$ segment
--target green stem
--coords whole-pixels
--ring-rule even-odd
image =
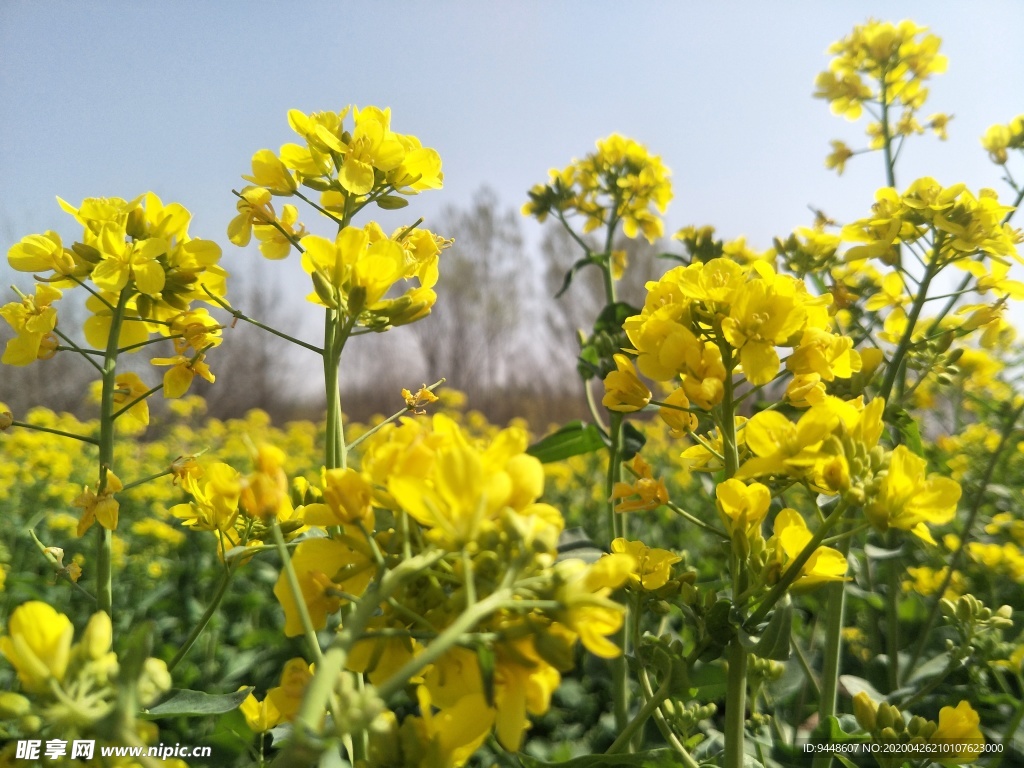
[[[226,566],[210,603],[204,613],[179,650],[168,664],[168,672],[172,671],[185,656],[206,628],[218,609],[226,593],[235,572],[235,566]]]
[[[892,153],[892,139],[888,116],[887,87],[885,80],[887,73],[883,68],[881,75],[881,115],[880,122],[882,130],[883,142],[883,148],[886,170],[887,185],[895,189],[896,183],[894,169],[894,159]]]
[[[99,439],[78,434],[15,420],[11,422],[11,427],[18,427],[31,430],[48,433],[76,440],[94,445],[99,445]]]
[[[204,285],[204,290],[211,299],[235,318],[251,324],[283,339],[321,355],[324,354],[324,350],[318,347],[284,333],[262,323],[246,315],[240,311],[234,308],[224,300],[210,292]]]
[[[274,517],[270,526],[275,545],[282,561],[282,566],[298,612],[309,651],[318,664],[323,657],[317,636],[311,620],[307,606],[282,533],[276,517]]]
[[[104,356],[105,353],[95,350],[88,350],[84,349],[75,343],[72,339],[55,327],[52,331],[60,338],[66,342],[71,349],[79,354],[93,367],[102,374],[103,369],[96,361],[91,358],[94,356]]]
[[[899,650],[900,640],[898,606],[900,591],[899,579],[904,566],[899,558],[894,558],[888,561],[886,569],[886,652],[889,658],[887,668],[890,691],[898,689],[900,679],[899,668]],[[889,548],[895,546],[891,530],[886,537],[886,543]]]
[[[743,768],[744,762],[747,673],[747,651],[735,637],[729,644],[727,652],[728,674],[727,672],[726,717],[724,733],[725,747],[724,768]]]
[[[836,716],[838,684],[841,665],[842,643],[842,633],[845,617],[846,582],[839,581],[828,585],[826,631],[824,655],[824,664],[821,681],[821,695],[819,707],[819,722],[824,722],[827,718]],[[814,768],[830,768],[832,761],[832,755],[823,753],[815,756]],[[846,558],[849,554],[851,538],[847,537],[840,542],[838,549]]]
[[[748,620],[746,625],[751,626],[760,623],[799,575],[803,567],[819,546],[828,533],[840,520],[846,513],[848,506],[844,501],[840,501],[837,505],[836,509],[825,518],[801,552],[793,561]]]
[[[637,713],[621,731],[615,740],[605,752],[605,754],[617,754],[627,750],[630,740],[643,724],[657,711],[660,706],[670,695],[672,691],[672,675],[668,674],[658,689],[645,703]]]
[[[324,376],[327,412],[325,441],[326,451],[326,469],[334,469],[342,466],[340,446],[342,442],[339,383],[339,354],[336,349],[338,326],[338,316],[335,310],[327,309],[325,313],[325,337],[323,357]]]
[[[152,481],[173,473],[173,469],[164,469],[166,470],[147,476],[124,485],[122,488],[122,493],[136,487]]]
[[[906,680],[910,677],[924,650],[940,610],[940,602],[951,582],[955,571],[963,555],[982,505],[987,489],[997,465],[1024,410],[1023,403],[1012,412],[1004,425],[999,443],[992,453],[986,468],[980,485],[972,501],[972,505],[960,536],[960,540],[956,549],[948,561],[948,570],[937,592],[924,626],[919,635],[905,672]]]
[[[114,443],[114,401],[116,381],[119,336],[126,305],[133,288],[129,283],[122,288],[112,315],[102,371],[102,379],[99,448],[99,477],[97,493],[102,493],[106,488],[108,472],[112,470]],[[101,525],[98,529],[97,560],[97,585],[96,592],[98,608],[112,616],[112,532]]]

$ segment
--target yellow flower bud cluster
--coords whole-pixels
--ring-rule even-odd
[[[913,754],[913,746],[935,745],[938,749],[928,750],[935,761],[942,765],[956,765],[973,762],[980,756],[984,748],[985,739],[980,729],[980,717],[967,700],[961,700],[956,707],[948,706],[940,708],[938,722],[915,715],[908,719],[898,708],[886,702],[877,705],[863,690],[855,695],[853,701],[854,714],[858,723],[870,736],[874,743],[886,745],[903,744],[908,746],[906,752],[894,751],[888,755],[883,751],[875,756],[882,768],[895,768],[904,764],[906,754]]]
[[[550,170],[550,182],[534,186],[529,193],[529,200],[522,208],[523,214],[544,221],[553,211],[560,219],[577,214],[583,217],[583,231],[587,233],[613,222],[622,223],[624,235],[632,239],[642,234],[650,243],[663,235],[663,223],[657,213],[663,214],[672,198],[672,190],[668,171],[659,157],[651,154],[642,144],[617,134],[598,141],[596,151],[560,170]]]
[[[118,682],[119,661],[112,649],[112,628],[109,616],[101,611],[93,614],[78,642],[74,642],[74,629],[69,619],[44,602],[30,601],[18,606],[9,617],[6,634],[0,637],[0,652],[17,672],[21,694],[10,692],[0,697],[0,712],[17,718],[24,732],[66,739],[83,735],[100,735],[104,733],[102,722],[114,712],[118,697],[118,685],[133,685],[139,706],[148,707],[170,688],[171,680],[165,663],[155,658],[145,659],[138,680]]]
[[[982,145],[989,154],[990,159],[997,164],[1004,165],[1009,161],[1008,149],[1024,149],[1024,115],[1019,115],[1006,124],[997,124],[989,127],[986,131],[981,140]]]

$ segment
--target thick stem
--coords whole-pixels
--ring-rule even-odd
[[[819,722],[836,715],[838,684],[841,663],[842,643],[842,630],[844,625],[846,582],[840,581],[828,586],[828,611],[826,623],[826,637],[824,653],[824,665],[821,682],[821,696],[819,708]],[[820,754],[815,756],[813,768],[830,768],[833,756],[827,754]],[[849,554],[851,538],[846,536],[839,544],[838,550],[845,556]]]
[[[108,472],[112,470],[114,443],[114,401],[116,385],[117,363],[120,331],[127,302],[132,292],[131,282],[123,287],[113,310],[102,370],[102,379],[99,448],[99,478],[97,494],[101,494],[106,489]],[[97,584],[96,593],[98,608],[112,616],[112,563],[111,559],[112,531],[98,525],[97,562]]]
[[[733,639],[728,646],[727,657],[728,668],[726,702],[726,718],[724,734],[725,746],[724,768],[743,768],[744,762],[747,673],[747,652],[738,639]]]

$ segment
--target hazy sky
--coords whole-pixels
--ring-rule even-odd
[[[149,189],[194,211],[193,235],[215,239],[225,246],[225,266],[238,274],[259,257],[228,245],[224,229],[235,211],[231,188],[240,186],[254,150],[296,140],[286,123],[286,110],[338,109],[347,104],[391,106],[395,131],[415,134],[442,154],[446,189],[420,196],[407,211],[430,220],[447,204],[466,205],[480,185],[492,185],[505,205],[519,207],[529,186],[546,178],[547,171],[589,151],[597,138],[618,131],[646,143],[672,170],[676,196],[669,210],[667,233],[687,224],[715,224],[726,238],[745,234],[757,248],[809,221],[811,202],[840,220],[865,215],[883,178],[879,155],[855,159],[842,179],[823,167],[832,137],[862,146],[863,127],[832,116],[826,103],[811,98],[815,75],[828,64],[827,46],[867,18],[913,19],[942,37],[950,72],[934,79],[928,112],[954,112],[948,143],[925,136],[908,147],[899,185],[928,173],[947,183],[1002,187],[978,140],[986,126],[1024,112],[1023,2],[997,2],[664,2],[204,2],[3,2],[0,8],[0,245],[4,251],[24,234],[52,228],[74,238],[74,223],[54,203],[56,194],[76,204],[86,196],[132,196]]]

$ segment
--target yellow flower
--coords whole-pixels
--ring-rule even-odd
[[[302,259],[303,267],[309,275],[319,275],[327,284],[338,292],[336,299],[346,301],[356,288],[362,289],[355,311],[379,301],[395,282],[402,277],[405,269],[405,255],[400,245],[389,239],[378,240],[371,244],[368,230],[350,226],[340,231],[334,242],[313,235],[302,238],[301,244],[305,250]],[[308,298],[315,303],[326,304],[319,291]]]
[[[181,485],[193,498],[194,502],[175,505],[168,510],[171,515],[182,520],[183,525],[192,529],[210,531],[227,531],[233,524],[236,516],[241,489],[239,472],[227,464],[216,462],[200,471],[194,466],[187,464],[175,475],[181,480]]]
[[[663,480],[654,478],[652,467],[637,453],[632,462],[632,468],[637,477],[636,481],[632,484],[620,481],[615,483],[609,500],[626,499],[634,495],[639,498],[631,501],[622,501],[615,505],[615,511],[623,513],[653,510],[662,505],[667,503],[669,499],[668,492]]]
[[[96,494],[87,485],[82,492],[73,502],[74,506],[82,508],[83,512],[78,525],[77,534],[80,538],[91,526],[94,522],[98,521],[102,527],[111,530],[115,530],[118,524],[119,502],[112,495],[123,488],[120,479],[109,469],[106,474],[106,482],[103,491]]]
[[[844,171],[846,162],[855,154],[844,142],[837,140],[832,140],[831,143],[833,150],[826,158],[825,164],[828,169],[835,169],[838,175],[842,175]]]
[[[605,393],[601,403],[610,410],[621,412],[633,412],[641,410],[647,405],[651,398],[651,393],[638,377],[632,361],[624,354],[614,354],[614,359],[617,369],[609,373],[604,379]]]
[[[683,560],[680,556],[663,549],[647,547],[642,541],[628,541],[622,537],[614,539],[611,543],[611,553],[625,553],[630,555],[635,559],[636,565],[635,570],[629,575],[629,583],[634,589],[657,590],[664,586],[672,577],[672,565]]]
[[[773,554],[781,575],[786,572],[791,562],[797,558],[813,537],[800,513],[792,509],[784,509],[776,517],[774,524],[774,535],[768,542],[768,548]],[[801,568],[799,576],[792,584],[792,590],[810,589],[824,583],[846,580],[847,564],[846,558],[838,551],[832,548],[819,546]]]
[[[239,707],[249,728],[256,734],[264,733],[276,727],[282,720],[281,714],[277,709],[269,695],[259,702],[251,692]],[[246,687],[242,686],[241,690]]]
[[[0,314],[15,331],[16,336],[8,341],[0,363],[18,366],[28,365],[36,360],[51,357],[54,353],[55,340],[52,333],[57,324],[57,310],[51,304],[62,297],[62,291],[48,284],[37,284],[35,296],[24,296],[20,302],[12,302],[0,308]],[[48,343],[48,338],[53,339],[53,343]]]
[[[767,487],[759,483],[754,483],[748,486],[736,478],[730,478],[719,484],[716,488],[717,506],[720,517],[730,534],[741,532],[746,536],[759,535],[761,525],[767,514],[771,499],[771,493]]]
[[[407,409],[411,410],[415,413],[421,415],[425,413],[424,407],[437,401],[440,399],[424,385],[417,392],[413,393],[410,390],[402,388],[401,395],[405,401]]]
[[[365,530],[370,531],[373,527],[373,486],[358,472],[351,468],[341,469],[322,470],[323,503],[306,504],[303,514],[303,519],[307,524],[321,526],[333,526],[362,523]]]
[[[926,476],[926,460],[912,453],[905,445],[899,445],[892,451],[888,471],[882,479],[877,490],[869,499],[864,508],[867,517],[874,527],[883,532],[891,527],[910,531],[928,543],[935,545],[927,524],[940,525],[949,522],[954,516],[961,493],[960,485],[954,480],[934,474]]]
[[[408,758],[415,756],[416,761],[405,764],[419,768],[445,768],[463,765],[483,743],[494,722],[495,711],[487,706],[483,693],[464,696],[451,706],[435,711],[427,686],[419,686],[416,691],[420,715],[407,717],[403,722],[400,735],[404,755]]]
[[[690,408],[690,403],[685,391],[682,387],[676,387],[663,401],[663,405],[659,407],[659,416],[670,429],[669,434],[673,437],[680,437],[695,430],[698,425],[697,415],[684,410]]]
[[[11,613],[8,623],[8,634],[0,638],[0,653],[14,666],[24,691],[34,693],[46,692],[50,678],[62,681],[68,665],[74,629],[69,619],[44,602],[31,601],[21,605]]]
[[[64,248],[59,233],[48,231],[41,235],[28,235],[8,250],[8,261],[12,268],[20,272],[40,273],[52,271],[62,275],[70,274],[77,268],[72,252]],[[64,284],[74,284],[69,281],[58,281]]]
[[[227,232],[230,242],[241,247],[249,244],[255,223],[265,224],[276,219],[271,202],[272,196],[270,190],[260,187],[249,186],[243,189],[236,204],[237,215],[229,223]]]
[[[151,359],[152,364],[158,366],[170,366],[163,378],[163,394],[165,398],[172,399],[180,398],[188,392],[195,377],[199,376],[212,384],[216,379],[205,362],[205,355],[200,353],[193,356],[187,356],[180,354],[173,357]]]
[[[282,161],[270,149],[263,149],[256,152],[252,158],[252,175],[241,177],[261,188],[262,187],[277,195],[290,195],[296,191],[297,183],[294,177]]]
[[[298,210],[295,206],[286,204],[282,208],[282,213],[276,220],[276,225],[256,222],[253,231],[260,242],[259,249],[264,257],[271,260],[278,260],[283,259],[289,255],[293,246],[293,241],[299,240],[307,234],[304,225],[298,222]]]
[[[555,568],[563,583],[558,589],[556,599],[566,607],[559,615],[559,622],[579,636],[582,643],[587,650],[602,658],[613,658],[621,655],[621,649],[607,637],[619,631],[625,614],[623,607],[609,598],[611,591],[623,585],[636,568],[635,558],[622,552],[601,557],[595,564],[589,566],[579,560],[568,560],[556,563]]]
[[[314,629],[324,629],[328,615],[337,612],[344,600],[336,592],[340,590],[353,595],[362,594],[373,575],[375,566],[369,552],[358,551],[339,539],[305,539],[293,550],[292,565],[298,579],[301,592],[300,598],[306,604]],[[300,635],[304,630],[295,596],[283,570],[273,590],[285,613],[285,635],[289,637]]]
[[[942,708],[939,713],[938,727],[928,740],[932,743],[939,743],[952,750],[948,753],[944,751],[935,760],[944,765],[955,765],[976,761],[984,749],[985,740],[980,728],[980,717],[967,701],[961,700],[955,708],[948,706]]]
[[[313,676],[311,667],[302,657],[296,657],[287,661],[283,667],[279,685],[269,690],[266,697],[272,707],[277,708],[282,722],[292,722],[299,709],[307,686]]]
[[[989,154],[991,161],[997,164],[1006,164],[1008,157],[1007,149],[1010,143],[1011,135],[1009,127],[1005,125],[993,125],[987,129],[981,140],[983,147]]]
[[[798,478],[806,476],[821,459],[820,447],[822,442],[839,424],[839,416],[828,403],[812,407],[804,413],[796,424],[776,411],[762,411],[751,418],[744,428],[746,443],[755,456],[743,463],[736,475],[739,480],[768,475],[788,475]]]
[[[357,196],[369,193],[374,187],[374,169],[387,173],[398,167],[405,157],[405,148],[389,128],[390,110],[381,110],[375,107],[368,107],[354,111],[355,128],[350,141],[344,148],[344,161],[337,180],[347,192]]]
[[[146,427],[149,423],[149,405],[144,396],[151,390],[136,373],[128,372],[116,376],[113,399],[115,412],[128,406],[119,418],[125,418],[139,427]]]
[[[770,280],[756,279],[744,284],[738,291],[729,316],[722,321],[722,329],[726,339],[739,353],[745,376],[750,383],[757,386],[768,384],[779,371],[779,358],[774,346],[783,344],[801,329],[807,317],[807,312],[797,295],[795,279],[784,277]]]
[[[542,715],[549,709],[551,696],[562,680],[558,670],[543,660],[536,652],[532,638],[528,637],[499,645],[494,675],[495,727],[499,741],[505,749],[515,753],[521,748],[523,736],[529,725],[527,714]]]

